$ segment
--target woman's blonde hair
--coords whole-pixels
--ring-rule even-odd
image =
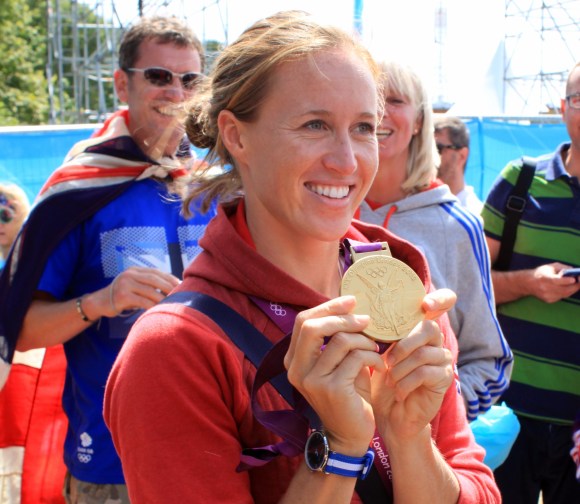
[[[420,78],[410,67],[394,61],[382,61],[379,65],[383,73],[385,92],[387,96],[391,93],[406,97],[416,110],[416,119],[420,125],[418,133],[413,136],[409,145],[409,153],[406,170],[407,176],[401,188],[407,193],[416,193],[430,185],[436,177],[437,173],[438,156],[434,139],[433,113],[426,89]]]
[[[224,49],[217,58],[208,79],[203,83],[189,105],[189,112],[185,122],[186,132],[193,145],[209,149],[205,161],[209,167],[198,175],[188,194],[184,198],[184,214],[191,215],[191,202],[201,197],[201,210],[206,211],[213,200],[224,202],[232,201],[243,193],[242,183],[234,161],[225,147],[218,130],[217,121],[219,113],[223,110],[230,110],[240,121],[251,122],[257,118],[257,114],[269,91],[273,73],[282,63],[299,60],[326,50],[343,49],[351,50],[367,64],[377,84],[377,99],[382,102],[381,73],[376,63],[366,48],[346,32],[336,27],[322,25],[302,11],[284,11],[259,21],[246,30],[236,41]],[[225,168],[220,174],[207,176],[215,165]]]

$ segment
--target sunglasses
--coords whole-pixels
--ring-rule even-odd
[[[450,144],[443,144],[437,143],[436,146],[437,150],[439,153],[440,155],[445,149],[458,150],[462,148],[462,147]]]
[[[565,98],[567,102],[570,107],[576,109],[580,109],[580,93],[576,93],[569,95]]]
[[[124,71],[131,72],[142,72],[146,80],[155,86],[162,87],[172,84],[174,76],[179,78],[184,89],[191,90],[204,78],[203,74],[192,72],[187,72],[182,74],[174,72],[164,68],[158,67],[152,67],[143,69],[135,68],[128,68]]]
[[[1,208],[0,211],[0,223],[6,224],[11,222],[14,219],[15,215],[14,213],[11,209],[7,208]]]

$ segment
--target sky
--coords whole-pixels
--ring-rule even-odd
[[[540,45],[540,35],[532,30],[532,24],[539,25],[543,20],[533,18],[541,14],[539,9],[533,15],[519,10],[519,4],[541,5],[541,0],[519,0],[510,2],[519,14],[506,16],[506,2],[502,0],[358,0],[362,6],[362,40],[378,58],[401,60],[414,68],[427,84],[433,102],[445,102],[451,104],[451,112],[460,115],[534,115],[546,109],[546,103],[559,102],[561,83],[555,83],[548,96],[543,83],[532,78],[546,68],[569,69],[580,56],[580,40],[577,23],[575,27],[575,46],[563,49],[553,33],[548,34]],[[355,0],[205,0],[143,0],[145,13],[172,14],[185,17],[202,40],[232,41],[257,19],[281,10],[292,9],[305,10],[326,21],[349,30],[353,29]],[[115,7],[120,22],[125,25],[135,20],[138,14],[138,0],[84,0],[98,6],[106,17],[111,17],[111,7]],[[505,53],[509,57],[511,76],[531,76],[525,80],[517,80],[506,86],[504,80]],[[580,19],[580,2],[558,2],[572,6],[572,18]],[[565,17],[571,13],[543,10],[545,15]],[[521,37],[505,39],[506,30],[521,33]]]

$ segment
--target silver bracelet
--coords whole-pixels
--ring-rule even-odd
[[[82,308],[82,296],[81,296],[76,299],[76,307],[77,311],[83,320],[83,321],[88,322],[94,322],[93,320],[89,319],[85,313]]]

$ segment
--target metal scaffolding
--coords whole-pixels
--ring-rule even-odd
[[[534,107],[539,114],[560,113],[560,103],[568,73],[580,58],[580,0],[505,0],[505,19],[506,23],[504,43],[505,54],[504,61],[504,109],[506,113],[517,114]]]
[[[113,89],[113,74],[116,67],[116,49],[124,27],[141,16],[162,15],[176,15],[186,20],[191,15],[204,20],[200,36],[205,44],[205,18],[208,8],[218,9],[223,28],[223,43],[228,43],[227,0],[109,0],[46,0],[48,31],[47,77],[49,82],[50,120],[51,124],[100,122],[119,105]],[[503,80],[503,108],[505,114],[558,113],[563,86],[568,72],[580,57],[580,0],[505,0],[504,73],[499,78]],[[438,52],[436,102],[443,109],[450,105],[445,102],[446,79],[442,48],[445,42],[447,13],[444,1],[436,1],[436,23],[435,42]],[[122,23],[117,11],[122,6],[124,14]],[[216,54],[209,53],[209,61]]]
[[[117,101],[113,88],[113,75],[116,65],[116,50],[120,27],[111,21],[105,21],[105,0],[96,0],[91,8],[75,0],[71,0],[64,6],[61,0],[47,0],[47,76],[49,84],[50,116],[50,123],[81,123],[102,121],[106,114],[117,107]]]
[[[46,0],[47,18],[47,59],[46,72],[49,88],[50,124],[87,123],[102,122],[108,114],[116,110],[119,104],[114,89],[113,76],[117,63],[117,46],[124,29],[142,16],[165,15],[176,15],[186,20],[189,12],[195,12],[195,16],[205,16],[206,9],[216,6],[220,9],[220,0],[200,0],[196,2],[184,0]],[[227,20],[224,24],[224,39],[227,44]],[[122,7],[124,16],[122,21],[117,10]],[[210,50],[206,57],[210,62],[213,55]],[[205,32],[201,39],[205,44]]]

